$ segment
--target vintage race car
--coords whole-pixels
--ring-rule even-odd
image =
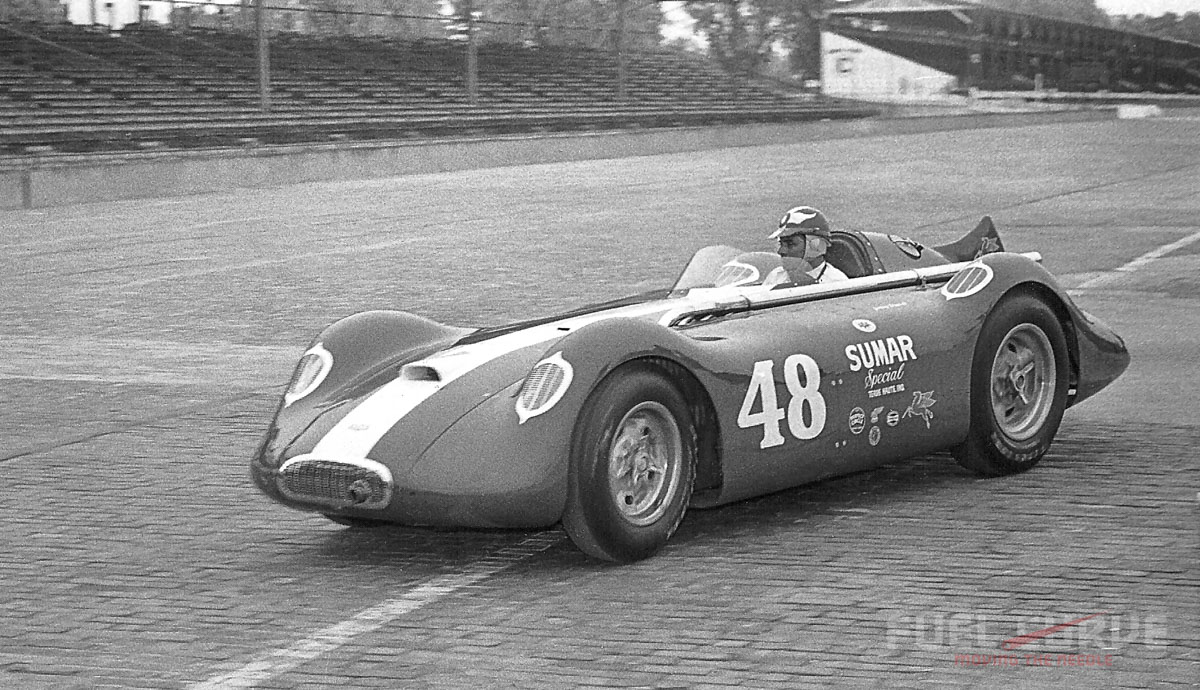
[[[451,327],[402,311],[368,311],[328,325],[302,356],[250,467],[257,486],[277,502],[352,526],[383,524],[528,528],[561,524],[579,548],[597,558],[627,562],[652,555],[668,541],[689,506],[710,507],[946,448],[965,466],[989,476],[1029,470],[1047,452],[1066,409],[1099,391],[1123,372],[1130,358],[1120,336],[1077,307],[1040,263],[1040,255],[1005,253],[989,217],[955,244],[931,248],[908,238],[881,233],[835,231],[828,257],[850,280],[812,285],[774,254],[711,246],[698,251],[673,287],[548,318],[482,329]]]

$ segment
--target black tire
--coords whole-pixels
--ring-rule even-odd
[[[382,526],[389,524],[385,521],[354,517],[330,514],[322,514],[328,519],[338,524],[353,528],[370,528]]]
[[[1026,471],[1036,465],[1051,446],[1066,407],[1070,366],[1063,326],[1054,312],[1045,302],[1029,294],[1015,294],[1000,301],[985,322],[975,348],[970,383],[970,428],[967,440],[953,451],[954,457],[963,466],[989,477]]]
[[[696,460],[696,429],[685,398],[666,376],[651,366],[634,364],[613,372],[596,387],[583,407],[572,436],[568,498],[563,520],[564,529],[579,549],[598,559],[620,562],[631,562],[649,557],[661,549],[679,525],[685,513],[693,489]]]

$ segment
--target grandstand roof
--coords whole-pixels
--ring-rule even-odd
[[[893,12],[943,12],[955,10],[965,10],[978,9],[979,4],[970,2],[959,2],[932,0],[853,0],[839,4],[837,8],[829,10],[833,14],[870,12],[874,13]]]

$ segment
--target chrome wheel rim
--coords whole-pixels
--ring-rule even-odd
[[[1053,348],[1046,334],[1034,324],[1025,323],[1012,328],[1002,341],[996,353],[991,370],[991,401],[994,418],[1000,430],[1007,436],[1016,441],[1026,440],[1037,434],[1051,413],[1056,390],[1056,366]]]
[[[652,524],[663,516],[678,488],[683,460],[683,448],[681,431],[674,417],[663,404],[646,400],[628,411],[617,426],[609,451],[609,474],[610,496],[622,516],[630,523],[640,526]]]

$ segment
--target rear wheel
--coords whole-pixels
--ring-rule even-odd
[[[994,476],[1024,471],[1034,466],[1048,450],[1059,426],[1066,407],[1069,367],[1067,346],[1062,326],[1052,309],[1041,300],[1029,295],[1019,294],[1004,299],[992,312],[985,323],[976,346],[971,375],[971,419],[968,439],[953,452],[960,464],[985,475]]]
[[[682,520],[693,488],[696,459],[696,433],[689,407],[678,389],[659,371],[647,365],[633,365],[616,371],[603,380],[584,405],[572,437],[570,488],[563,524],[574,543],[587,554],[603,560],[629,562],[648,557],[662,548]]]

